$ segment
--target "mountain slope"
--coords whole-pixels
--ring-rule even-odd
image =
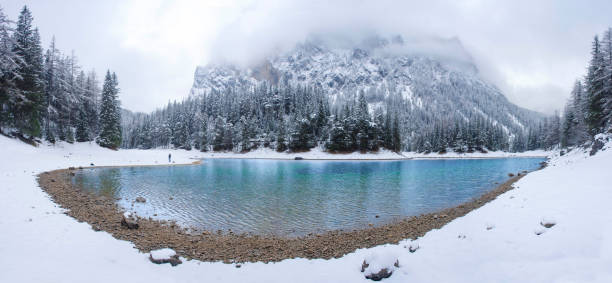
[[[434,131],[432,121],[450,121],[484,119],[489,121],[494,125],[499,125],[509,137],[520,135],[529,127],[542,120],[543,116],[510,103],[496,87],[482,79],[470,56],[456,39],[438,41],[439,49],[455,56],[433,55],[411,51],[411,46],[398,36],[390,39],[374,37],[356,45],[335,46],[331,47],[321,40],[311,40],[297,45],[294,49],[277,56],[270,57],[254,67],[242,68],[225,64],[214,64],[197,68],[191,95],[202,95],[212,92],[224,93],[230,89],[247,89],[264,81],[273,84],[281,84],[319,86],[328,97],[331,104],[338,106],[354,101],[360,91],[364,91],[371,112],[393,100],[393,105],[403,105],[399,110],[407,115],[409,123],[403,125],[405,135],[409,136],[418,131]]]

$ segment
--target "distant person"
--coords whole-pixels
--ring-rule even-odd
[[[169,154],[168,157],[168,162],[171,163],[171,154]]]

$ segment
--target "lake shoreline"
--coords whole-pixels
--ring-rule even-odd
[[[547,158],[547,156],[539,156],[535,155],[533,156],[502,156],[480,157],[467,157],[449,156],[429,157],[423,156],[413,157],[391,158],[364,158],[360,159],[356,158],[309,158],[297,159],[297,160],[293,157],[254,157],[232,156],[226,156],[218,157],[210,156],[201,158],[202,162],[208,159],[235,159],[270,160],[279,160],[312,161],[393,161],[416,160],[460,160],[483,159],[494,159],[517,158]],[[114,167],[112,166],[105,166],[108,167]],[[172,165],[171,163],[166,165]],[[184,164],[187,165],[192,165],[190,164]]]
[[[457,206],[430,213],[398,220],[391,223],[357,230],[344,231],[339,230],[293,238],[278,236],[268,236],[244,234],[235,234],[231,232],[203,232],[181,227],[173,222],[156,220],[149,218],[138,218],[139,229],[127,229],[122,226],[123,212],[114,199],[88,193],[72,184],[71,179],[77,167],[46,172],[38,175],[38,181],[41,188],[50,195],[54,202],[67,210],[66,214],[82,222],[88,222],[95,231],[106,231],[118,239],[131,242],[142,252],[168,247],[174,249],[178,255],[188,259],[195,259],[203,261],[246,262],[274,262],[290,258],[337,258],[361,248],[367,248],[384,244],[395,244],[404,239],[415,239],[434,229],[439,229],[454,219],[463,216],[513,188],[513,184],[526,174],[519,173],[494,189],[472,200]]]

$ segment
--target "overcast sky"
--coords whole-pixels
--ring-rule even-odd
[[[563,106],[575,79],[583,76],[588,59],[592,37],[612,24],[612,0],[579,1],[525,0],[492,1],[480,0],[454,1],[337,1],[247,0],[243,1],[215,0],[194,1],[126,0],[89,1],[77,0],[49,0],[27,1],[8,0],[0,4],[11,19],[15,19],[24,4],[30,7],[46,48],[54,34],[59,48],[66,53],[74,50],[82,66],[87,69],[95,68],[101,78],[107,67],[117,73],[121,89],[120,98],[125,108],[137,111],[151,111],[169,101],[186,97],[192,84],[195,68],[219,57],[244,62],[292,45],[312,33],[334,33],[352,36],[374,32],[386,35],[458,37],[477,62],[483,76],[497,85],[511,101],[526,108],[551,113]]]

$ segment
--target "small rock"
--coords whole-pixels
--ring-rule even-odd
[[[138,229],[139,227],[137,220],[131,217],[127,217],[124,215],[120,223],[122,227],[125,227],[129,229]]]
[[[379,218],[380,216],[379,215],[375,215],[375,218]]]
[[[136,198],[135,201],[141,203],[145,203],[146,201],[147,200],[143,197],[140,196]]]
[[[241,268],[241,264],[236,264],[235,267],[237,268]]]
[[[94,163],[90,163],[90,166],[95,166]]]
[[[508,175],[509,177],[513,177],[515,175],[513,173],[509,173]]]
[[[67,169],[71,170],[75,170],[75,167],[70,167]]]
[[[401,267],[399,265],[399,261],[398,258],[394,264],[395,267],[397,268]]]
[[[546,228],[550,228],[556,225],[556,222],[554,220],[548,219],[543,219],[540,223],[540,225]]]
[[[388,278],[392,275],[393,272],[386,268],[382,268],[379,272],[375,273],[372,273],[368,275],[365,275],[365,278],[368,279],[375,281],[379,281],[383,279]]]

